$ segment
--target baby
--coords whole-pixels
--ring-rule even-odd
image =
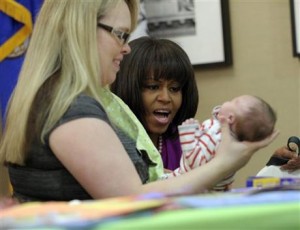
[[[181,158],[180,167],[175,170],[171,173],[165,174],[162,178],[166,178],[180,175],[204,164],[211,160],[215,156],[216,149],[221,140],[221,130],[220,123],[218,119],[220,115],[226,117],[230,127],[232,135],[239,141],[258,141],[263,139],[270,135],[273,132],[276,121],[276,114],[270,105],[263,100],[255,96],[247,95],[242,95],[224,103],[220,106],[217,106],[213,109],[211,118],[206,120],[201,124],[195,119],[189,119],[184,122],[178,127],[181,145],[183,154]],[[228,175],[212,189],[216,191],[228,191],[234,180],[233,175]]]

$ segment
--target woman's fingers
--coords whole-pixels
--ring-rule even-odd
[[[276,138],[279,134],[280,132],[278,130],[274,130],[273,133],[264,139],[260,141],[254,142],[247,142],[248,144],[253,146],[255,150],[256,149],[259,149],[267,146],[276,139]]]
[[[285,164],[281,166],[281,169],[284,170],[289,170],[287,171],[292,172],[296,170],[300,169],[300,157],[296,157],[296,158],[291,159]]]
[[[274,156],[282,158],[290,159],[297,158],[297,154],[296,153],[291,151],[285,146],[284,146],[280,148],[275,151],[273,155]]]
[[[271,135],[260,141],[255,142],[243,141],[238,141],[235,136],[232,132],[230,127],[229,122],[225,117],[219,115],[219,120],[221,124],[221,131],[222,133],[221,138],[221,142],[217,150],[216,157],[222,159],[222,161],[230,166],[232,170],[238,170],[245,165],[256,151],[268,145],[279,135],[279,131],[275,130]]]
[[[230,128],[226,118],[225,117],[220,115],[218,118],[221,125],[222,139],[222,141],[229,141],[232,137]]]
[[[278,130],[274,130],[273,133],[264,139],[260,141],[252,142],[245,141],[241,142],[254,149],[259,149],[265,147],[275,140],[275,138],[279,135],[279,131]],[[232,132],[226,118],[223,116],[219,116],[220,124],[221,122],[222,136],[222,140],[226,141],[227,140],[231,139],[235,139],[234,136],[235,136]]]

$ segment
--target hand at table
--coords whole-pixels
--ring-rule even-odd
[[[296,153],[291,151],[285,146],[282,147],[278,149],[277,149],[273,155],[273,156],[286,159],[289,159],[289,161],[285,164],[281,166],[282,171],[283,170],[287,170],[288,172],[292,172],[298,169],[300,169],[300,158]]]

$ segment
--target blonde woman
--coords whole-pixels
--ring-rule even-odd
[[[269,144],[276,137],[277,131],[263,141],[253,143],[237,142],[230,134],[226,120],[221,118],[223,138],[216,157],[206,165],[179,177],[163,181],[155,180],[164,172],[159,154],[139,122],[125,104],[105,88],[115,80],[122,58],[131,51],[127,42],[130,34],[136,26],[138,1],[134,0],[63,0],[57,1],[45,0],[37,19],[31,41],[16,88],[11,99],[0,150],[1,161],[7,164],[15,198],[22,202],[37,200],[44,201],[51,200],[96,199],[153,192],[171,193],[175,192],[196,193],[202,192],[213,185],[224,176],[234,172],[246,164],[255,151]],[[204,173],[207,177],[203,178]]]

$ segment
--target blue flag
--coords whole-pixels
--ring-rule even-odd
[[[30,41],[30,37],[35,19],[44,0],[0,0],[0,108],[3,125],[5,120],[5,112],[9,98],[17,82],[18,77],[23,61],[26,50]]]

